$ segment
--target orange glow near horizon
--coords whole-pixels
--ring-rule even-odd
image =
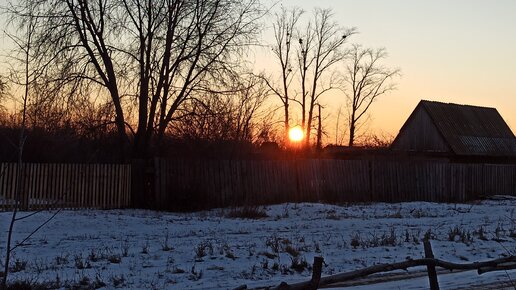
[[[304,134],[302,129],[298,126],[294,127],[289,129],[289,137],[290,141],[294,142],[298,142],[302,140],[304,138]]]

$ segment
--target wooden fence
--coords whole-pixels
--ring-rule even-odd
[[[159,209],[186,210],[229,206],[269,204],[285,202],[323,201],[336,202],[373,202],[378,201],[393,202],[410,201],[459,202],[474,199],[484,195],[503,194],[516,196],[516,165],[470,164],[458,164],[439,162],[395,162],[389,161],[314,159],[284,160],[172,160],[156,159],[153,164],[135,162],[131,165],[97,164],[24,164],[22,169],[23,175],[20,200],[22,209],[67,208],[126,208],[132,204]],[[17,164],[0,163],[0,210],[12,209],[15,201]]]
[[[166,209],[193,209],[239,205],[248,205],[326,200],[333,202],[367,202],[380,201],[391,202],[410,201],[459,202],[474,199],[484,195],[502,194],[516,196],[516,165],[470,164],[458,164],[439,162],[403,162],[356,160],[168,160],[157,159],[155,163],[154,203],[157,208]]]
[[[356,280],[362,279],[363,285],[371,285],[380,286],[384,283],[406,279],[420,278],[420,271],[408,271],[408,269],[417,267],[426,266],[429,283],[428,289],[433,290],[439,290],[438,274],[436,267],[442,268],[441,274],[452,274],[454,270],[459,271],[476,271],[478,275],[491,272],[500,271],[506,271],[516,269],[516,256],[512,255],[487,261],[479,261],[471,263],[461,263],[451,262],[435,258],[433,252],[430,240],[424,238],[423,243],[425,257],[418,259],[408,259],[400,262],[379,264],[356,270],[334,274],[327,276],[321,277],[324,259],[315,255],[312,270],[312,276],[311,280],[289,284],[284,281],[277,286],[267,285],[254,288],[249,288],[245,284],[232,289],[235,290],[241,289],[260,290],[264,289],[277,290],[282,290],[286,289],[293,290],[318,289],[322,288],[331,289],[348,287],[356,284]],[[514,283],[508,276],[506,281],[497,281],[488,285],[481,285],[487,289],[512,289]],[[396,271],[404,270],[403,276],[397,275],[383,275],[380,280],[377,277],[367,281],[371,275]],[[471,290],[480,288],[470,285]]]
[[[122,208],[130,206],[131,180],[131,165],[111,164],[23,164],[22,171],[22,180],[20,193],[21,209],[41,209],[64,208],[76,209],[81,208]],[[18,165],[11,163],[0,163],[0,209],[5,210],[12,209],[15,204],[16,197],[17,175]]]

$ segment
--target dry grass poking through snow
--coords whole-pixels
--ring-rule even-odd
[[[190,213],[170,213],[139,210],[85,211],[64,211],[24,246],[17,249],[11,263],[12,281],[49,288],[72,288],[177,289],[230,288],[243,284],[250,286],[277,284],[282,281],[292,282],[307,279],[311,274],[311,264],[314,256],[323,256],[327,265],[323,269],[323,275],[353,270],[379,263],[388,263],[423,256],[422,239],[431,238],[435,256],[453,261],[479,261],[516,253],[516,201],[508,201],[487,201],[472,205],[439,204],[419,202],[396,204],[371,204],[365,205],[286,204],[263,207],[248,207]],[[20,240],[51,213],[43,213],[17,223],[15,240]],[[9,213],[0,213],[0,227],[3,235],[0,245],[1,252],[5,250],[5,233]],[[486,276],[490,279],[507,279],[507,274],[516,281],[516,272],[509,272]]]

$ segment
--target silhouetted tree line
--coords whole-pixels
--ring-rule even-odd
[[[191,104],[190,113],[177,120],[171,128],[165,134],[159,147],[151,147],[154,156],[169,157],[179,157],[232,158],[248,156],[256,153],[259,146],[264,140],[260,135],[260,124],[254,123],[254,118],[259,119],[259,114],[253,111],[258,104],[249,105],[249,111],[241,110],[241,103],[231,103],[235,100],[232,96],[231,99],[213,98],[210,104]],[[78,162],[84,163],[103,162],[122,162],[127,161],[127,157],[121,149],[115,125],[111,121],[109,110],[104,112],[102,107],[93,112],[86,113],[84,108],[79,112],[62,111],[56,110],[52,111],[47,109],[38,113],[33,107],[29,107],[28,116],[27,137],[24,148],[24,161],[29,162],[65,162],[69,163]],[[19,137],[19,114],[7,114],[0,114],[0,161],[15,161],[17,154],[17,141]],[[90,116],[90,118],[76,118],[79,113]]]
[[[386,82],[398,73],[375,65],[386,54],[353,47],[363,55],[373,57],[352,57],[352,50],[345,49],[346,39],[355,33],[355,29],[346,29],[335,21],[331,10],[316,9],[305,26],[299,20],[303,12],[295,8],[274,13],[272,55],[281,65],[280,82],[272,76],[251,73],[253,65],[247,61],[252,48],[260,44],[259,39],[267,9],[257,0],[157,0],[143,1],[121,0],[11,0],[4,8],[3,15],[7,16],[8,36],[17,48],[8,53],[9,72],[6,78],[12,87],[25,89],[27,128],[23,160],[35,162],[114,162],[189,154],[198,156],[233,157],[252,154],[264,142],[279,142],[281,147],[288,147],[287,132],[298,112],[292,106],[299,106],[301,125],[307,136],[303,142],[303,151],[313,150],[315,136],[319,148],[324,135],[321,96],[330,90],[342,89],[345,76],[337,72],[338,64],[353,63],[352,81],[373,86],[353,86],[355,100],[350,108],[353,113],[362,108],[357,118],[350,118],[352,131],[349,145],[353,145],[358,120],[377,96],[392,89]],[[9,143],[14,143],[21,113],[14,108],[6,109],[0,101],[1,160],[11,160],[17,150]],[[278,107],[265,107],[265,99],[271,95],[281,102]],[[20,103],[19,92],[9,90],[15,103]],[[2,81],[0,89],[5,89],[6,82]]]
[[[112,127],[106,126],[95,128],[89,127],[85,127],[78,122],[74,122],[69,120],[51,125],[39,126],[36,124],[30,124],[26,131],[27,136],[24,147],[24,161],[29,162],[118,162],[123,159],[119,152],[116,135]],[[16,160],[18,147],[16,147],[20,129],[19,123],[13,123],[12,120],[16,120],[18,116],[9,116],[10,120],[1,120],[0,131],[0,161],[5,161],[12,162]]]

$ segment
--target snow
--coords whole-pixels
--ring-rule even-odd
[[[227,218],[229,208],[192,213],[176,213],[140,210],[90,210],[62,211],[24,245],[16,249],[12,260],[17,272],[11,273],[10,280],[24,280],[41,283],[59,282],[57,288],[96,284],[105,289],[121,288],[128,289],[230,289],[245,284],[249,287],[274,286],[282,282],[292,283],[310,280],[311,267],[304,267],[303,260],[312,265],[314,255],[324,257],[323,276],[354,270],[380,263],[388,263],[423,257],[422,240],[425,234],[431,237],[435,256],[440,259],[462,263],[487,260],[516,254],[516,200],[491,200],[466,204],[443,204],[420,202],[389,204],[382,203],[338,205],[311,203],[274,205],[265,207],[268,217],[260,219]],[[475,284],[502,281],[516,281],[516,270],[477,275],[475,271],[440,275],[441,289],[453,289]],[[412,279],[338,289],[428,289],[428,282],[426,276]],[[16,223],[14,241],[20,241],[55,212],[42,212]],[[10,212],[1,212],[0,221],[2,262],[4,257]],[[291,267],[295,259],[298,263],[299,272]]]

